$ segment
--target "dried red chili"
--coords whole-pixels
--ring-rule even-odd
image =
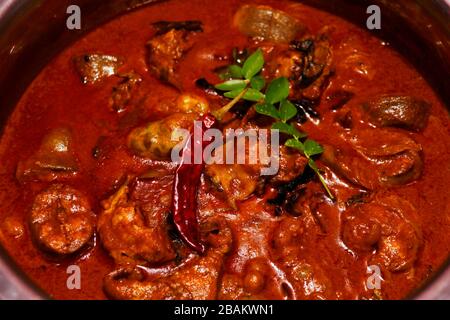
[[[209,143],[203,141],[203,134],[205,130],[210,128],[214,125],[216,121],[215,117],[210,114],[206,114],[199,119],[202,124],[201,133],[198,137],[192,133],[182,151],[181,161],[176,171],[173,186],[173,193],[172,210],[174,223],[182,238],[187,244],[195,250],[201,253],[205,252],[205,247],[200,238],[197,215],[197,193],[200,182],[201,175],[204,167],[203,156],[199,164],[194,162],[194,145],[200,145],[203,155],[203,150]]]

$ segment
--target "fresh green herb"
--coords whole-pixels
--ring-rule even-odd
[[[304,138],[308,135],[304,133],[297,130],[296,128],[289,124],[281,122],[276,122],[272,125],[272,129],[277,130],[285,134],[290,135],[298,139]],[[260,112],[256,111],[259,113],[262,113]],[[294,140],[296,139],[291,139]]]
[[[288,99],[290,91],[290,85],[288,79],[284,77],[277,78],[268,84],[264,94],[262,91],[266,85],[265,81],[260,73],[264,66],[264,58],[261,49],[258,49],[242,63],[242,67],[238,65],[232,65],[228,67],[228,74],[231,75],[231,80],[228,80],[215,86],[218,90],[225,91],[224,96],[233,100],[218,111],[212,113],[219,120],[238,102],[242,99],[255,102],[255,109],[257,113],[271,117],[276,121],[272,124],[272,129],[277,130],[290,137],[285,143],[286,146],[300,151],[308,160],[308,166],[315,172],[331,199],[335,199],[334,198],[313,158],[311,158],[322,153],[323,149],[321,145],[315,141],[310,139],[302,140],[308,136],[289,123],[297,114],[297,109]]]
[[[220,109],[212,112],[213,116],[220,121],[224,116],[235,104],[241,100],[246,93],[248,89],[245,89],[239,94],[231,101]]]
[[[328,194],[332,201],[334,198],[322,175],[315,162],[311,157],[315,155],[321,154],[323,152],[323,148],[318,143],[314,141],[309,139],[302,143],[298,137],[297,139],[294,135],[294,138],[287,140],[285,144],[287,146],[298,150],[303,153],[308,160],[308,166],[315,172]]]
[[[287,123],[287,121],[293,118],[297,113],[297,109],[292,109],[291,107],[292,103],[287,100],[283,100],[280,104],[279,109],[268,103],[257,105],[254,109],[259,113],[269,116],[277,120],[272,126],[272,129],[276,129],[283,133],[293,137],[285,141],[285,146],[299,150],[308,160],[308,166],[315,172],[331,199],[335,199],[327,185],[326,182],[312,157],[321,154],[323,150],[322,146],[314,140],[308,139],[302,143],[302,139],[308,135],[299,131],[292,125]]]
[[[242,98],[245,100],[250,101],[257,102],[264,98],[264,94],[263,94],[259,91],[252,88],[247,88],[245,93]],[[243,89],[238,89],[224,93],[224,96],[232,99],[238,96],[245,88],[241,88]]]
[[[295,117],[297,113],[297,109],[289,100],[285,99],[281,101],[280,108],[279,113],[280,111],[280,117],[283,122],[289,121],[290,120],[294,117]]]
[[[254,102],[260,102],[264,100],[265,96],[261,91],[265,86],[265,80],[260,74],[261,71],[264,65],[264,57],[261,49],[258,49],[245,60],[240,67],[241,61],[237,58],[238,52],[233,50],[233,57],[238,64],[234,64],[228,67],[228,71],[226,75],[228,79],[227,81],[217,84],[215,88],[224,92],[224,96],[233,100],[225,106],[212,113],[219,120],[241,99]]]
[[[289,87],[289,83],[288,79],[284,77],[280,77],[272,81],[269,85],[266,91],[266,102],[271,104],[275,104],[280,102],[288,97],[290,88]]]
[[[258,104],[255,106],[255,110],[259,113],[264,115],[269,116],[277,120],[281,119],[280,118],[280,115],[278,110],[276,109],[274,105],[266,103],[260,103],[262,104]]]
[[[324,151],[322,146],[315,141],[308,139],[304,142],[305,150],[305,154],[309,157],[321,154]]]
[[[237,79],[239,80],[229,80],[215,86],[217,89],[225,91],[233,91],[237,90],[241,91],[247,87],[247,81]]]
[[[264,78],[260,75],[258,75],[254,77],[250,80],[251,87],[256,90],[261,91],[265,86],[265,82]]]
[[[244,63],[242,69],[242,75],[243,75],[245,79],[250,80],[257,74],[261,71],[264,65],[264,58],[261,49],[258,49],[256,52],[249,56],[245,62]]]
[[[228,71],[231,78],[235,78],[239,79],[241,77],[242,73],[242,68],[238,65],[231,65],[228,67]]]

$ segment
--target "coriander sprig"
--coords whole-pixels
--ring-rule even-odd
[[[307,158],[309,167],[315,172],[331,199],[335,199],[331,192],[317,165],[312,157],[320,154],[324,151],[322,145],[311,139],[307,139],[307,134],[301,132],[289,122],[297,115],[298,110],[288,99],[290,91],[290,85],[288,79],[284,77],[276,78],[269,83],[263,94],[262,90],[266,87],[265,81],[260,73],[264,66],[264,57],[260,48],[246,59],[242,66],[236,65],[230,65],[228,72],[233,78],[215,86],[218,90],[225,91],[224,96],[233,100],[224,107],[213,113],[216,118],[221,120],[226,112],[227,112],[241,99],[249,101],[256,102],[255,109],[257,113],[271,117],[275,120],[271,128],[279,131],[289,136],[289,139],[285,142],[285,146],[298,150]]]

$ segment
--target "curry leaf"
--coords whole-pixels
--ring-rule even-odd
[[[242,68],[238,65],[230,65],[228,68],[229,74],[230,74],[232,78],[237,79],[241,79],[243,77],[242,72]]]
[[[244,93],[243,99],[249,101],[258,102],[264,99],[265,98],[264,94],[259,91],[252,88],[249,88],[245,94]]]
[[[264,94],[254,89],[250,88],[248,88],[242,98],[243,99],[249,101],[257,102],[263,100],[264,98]],[[224,96],[231,99],[235,98],[241,93],[243,89],[236,89],[238,90],[234,90],[224,93]]]
[[[265,103],[263,103],[255,106],[255,110],[260,114],[266,115],[271,117],[277,120],[281,119],[280,118],[278,110],[276,109],[274,105]]]
[[[223,73],[218,73],[218,77],[222,80],[224,81],[228,79],[232,78],[230,73],[228,72],[221,72]]]
[[[306,137],[306,134],[299,131],[296,128],[289,124],[281,122],[276,122],[272,125],[272,129],[278,130],[283,133],[293,136],[297,139],[300,139]]]
[[[238,90],[234,90],[227,92],[224,93],[224,96],[228,98],[233,99],[237,97],[243,90],[244,89],[236,89]]]
[[[305,147],[304,146],[299,140],[295,139],[290,139],[286,141],[285,145],[288,147],[294,148],[300,151],[304,152]]]
[[[237,64],[229,66],[227,76],[232,79],[220,84],[216,85],[217,89],[225,91],[224,96],[233,100],[213,114],[219,120],[238,102],[242,99],[257,102],[254,108],[260,114],[268,116],[276,120],[272,128],[292,137],[285,142],[286,146],[300,151],[308,160],[309,167],[315,172],[331,199],[335,199],[334,198],[314,160],[310,157],[320,154],[324,151],[322,146],[318,143],[309,139],[303,142],[300,140],[308,136],[301,132],[292,125],[287,122],[296,116],[297,112],[297,108],[287,99],[290,91],[290,85],[288,79],[284,77],[278,78],[272,81],[268,86],[264,95],[261,91],[265,86],[264,78],[258,74],[262,69],[264,65],[264,58],[261,50],[259,49],[248,57],[241,68],[241,63],[237,58],[237,50],[233,53]],[[274,106],[279,103],[279,110]]]
[[[279,102],[287,98],[288,97],[290,88],[289,87],[289,83],[288,79],[284,77],[280,77],[272,81],[269,85],[266,91],[266,102],[272,104],[278,103]]]
[[[282,121],[285,122],[291,119],[297,114],[297,110],[296,108],[289,100],[285,99],[281,101],[280,108],[279,113],[280,111],[280,116]]]
[[[250,80],[251,87],[256,90],[260,91],[261,90],[265,87],[265,81],[263,77],[259,75],[254,77]]]
[[[271,128],[277,130],[278,130],[283,133],[287,134],[292,135],[293,130],[294,128],[290,125],[286,123],[280,122],[274,122]]]
[[[323,153],[323,148],[320,144],[315,141],[309,139],[304,142],[305,151],[304,149],[305,156],[306,155],[309,157]]]
[[[215,85],[215,88],[224,91],[228,91],[241,90],[241,91],[247,86],[247,82],[244,80],[229,80],[222,83]]]
[[[311,168],[312,169],[316,172],[319,172],[319,170],[314,160],[313,159],[309,159],[308,162],[308,164]]]
[[[248,57],[244,64],[242,68],[242,75],[243,75],[245,79],[249,80],[261,71],[264,65],[264,58],[261,49],[257,49],[253,54]]]

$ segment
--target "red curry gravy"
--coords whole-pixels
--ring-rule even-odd
[[[317,209],[313,220],[303,216],[277,215],[275,208],[267,202],[268,194],[254,195],[238,203],[237,209],[230,208],[219,192],[211,191],[212,196],[199,197],[201,210],[223,215],[232,231],[233,242],[229,251],[223,258],[223,269],[219,271],[214,298],[244,298],[249,296],[272,299],[345,299],[372,298],[395,299],[403,298],[429,278],[446,260],[450,251],[450,197],[447,191],[450,187],[450,131],[448,111],[421,75],[386,43],[381,41],[365,30],[331,14],[291,1],[258,1],[218,0],[212,3],[200,0],[185,1],[173,0],[143,8],[120,17],[98,28],[65,50],[43,69],[20,100],[5,129],[0,144],[1,169],[0,190],[0,241],[23,271],[40,287],[52,297],[58,299],[105,299],[104,277],[118,268],[106,249],[97,233],[86,249],[64,259],[54,257],[42,251],[33,238],[29,219],[35,197],[56,182],[68,185],[84,194],[96,216],[102,211],[101,203],[117,190],[125,174],[141,174],[150,168],[161,166],[161,161],[144,158],[131,154],[127,147],[126,137],[134,128],[170,115],[180,93],[150,73],[147,58],[147,43],[155,33],[151,23],[162,20],[173,21],[197,20],[202,22],[204,31],[195,35],[195,43],[179,62],[177,74],[184,92],[191,93],[208,100],[213,109],[224,103],[216,97],[211,97],[195,84],[197,79],[205,78],[212,83],[220,82],[214,69],[225,64],[233,48],[255,47],[255,42],[233,25],[233,17],[243,3],[266,5],[285,12],[299,21],[315,35],[327,25],[333,57],[334,71],[315,109],[321,118],[301,124],[301,130],[323,145],[340,146],[343,142],[336,122],[344,111],[331,109],[327,97],[339,87],[353,93],[343,110],[359,110],[359,106],[377,95],[413,95],[431,104],[426,126],[419,131],[391,128],[413,140],[422,150],[423,168],[419,177],[410,182],[379,190],[375,186],[368,194],[386,193],[406,200],[416,211],[415,223],[421,238],[413,265],[399,271],[382,269],[383,275],[381,290],[375,294],[366,287],[367,269],[375,252],[352,250],[343,239],[346,206],[349,199],[368,189],[354,184],[320,157],[317,161],[336,198],[335,202],[313,200]],[[141,76],[138,98],[132,100],[133,107],[123,112],[114,112],[109,105],[111,93],[118,80],[112,76],[92,85],[83,84],[74,66],[73,58],[88,53],[101,53],[124,58],[122,72],[133,71]],[[17,179],[18,164],[33,156],[49,131],[61,127],[70,128],[78,164],[76,174],[48,179]],[[294,259],[306,278],[299,281],[280,252],[272,247],[278,236],[297,221],[301,230],[292,242],[301,249]],[[265,286],[258,294],[245,293],[245,276],[248,260],[260,258],[268,263]],[[67,267],[74,264],[81,268],[81,290],[69,290],[66,285]],[[204,178],[199,192],[209,193],[214,187]],[[352,119],[364,128],[377,127],[354,115]],[[316,180],[310,187],[316,193],[324,193]],[[159,267],[149,273],[164,274],[169,268]],[[102,157],[93,156],[99,147]],[[369,140],[379,138],[374,134]]]

